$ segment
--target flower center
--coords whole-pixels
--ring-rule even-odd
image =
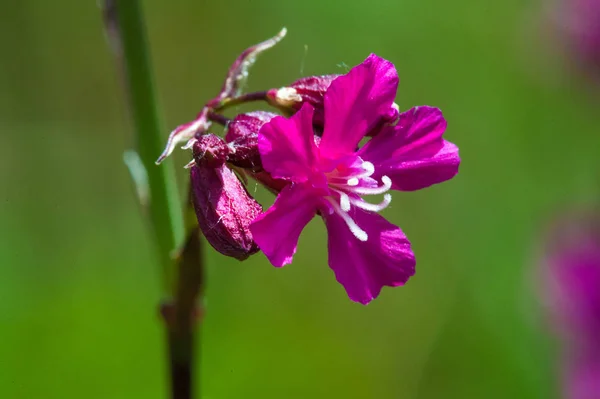
[[[358,166],[354,164],[350,167],[342,169],[338,168],[326,174],[329,188],[339,195],[339,199],[333,196],[325,197],[332,206],[332,211],[339,215],[345,222],[355,237],[361,241],[367,241],[368,235],[364,230],[360,228],[350,215],[349,212],[353,206],[366,211],[375,212],[379,212],[387,207],[391,201],[391,195],[385,192],[390,190],[392,183],[388,176],[384,176],[378,181],[370,177],[375,171],[374,164],[359,159],[360,163]],[[365,195],[378,195],[384,194],[383,201],[377,204],[368,203],[361,197]]]

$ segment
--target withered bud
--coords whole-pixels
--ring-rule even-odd
[[[244,168],[255,170],[261,169],[262,167],[258,146],[258,133],[261,127],[277,115],[273,113],[262,111],[255,111],[244,114],[237,115],[232,121],[228,123],[225,139],[229,145],[230,152],[228,160],[231,164]]]
[[[229,148],[222,140],[215,136],[207,135],[199,140],[194,146],[195,165],[191,167],[190,173],[194,207],[200,228],[209,243],[221,254],[241,260],[258,251],[258,247],[254,242],[249,227],[252,221],[262,212],[262,208],[251,196],[235,174],[225,163],[224,148]]]
[[[323,124],[324,94],[329,87],[332,81],[341,75],[324,75],[320,76],[311,76],[302,78],[294,82],[290,86],[277,89],[269,90],[267,94],[268,101],[274,106],[291,112],[299,110],[304,103],[309,103],[315,108],[314,123],[321,125]]]

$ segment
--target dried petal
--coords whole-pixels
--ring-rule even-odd
[[[216,98],[209,103],[209,106],[218,106],[218,102],[224,99],[234,97],[239,95],[247,77],[249,68],[253,65],[258,55],[274,46],[285,37],[288,29],[284,28],[277,35],[262,42],[248,48],[241,53],[231,66],[227,74],[225,81],[219,94]]]
[[[193,145],[194,137],[197,137],[207,131],[211,124],[207,117],[212,108],[218,107],[223,100],[239,95],[242,87],[248,75],[248,71],[255,61],[257,56],[261,53],[277,44],[287,34],[287,29],[283,28],[278,34],[267,40],[248,48],[241,53],[231,66],[228,72],[220,93],[213,99],[207,103],[193,121],[179,126],[170,133],[165,149],[156,162],[157,166],[172,153],[176,146],[180,143],[189,142],[184,148],[189,148]]]
[[[190,141],[196,136],[208,130],[211,124],[211,123],[208,119],[208,110],[205,106],[193,121],[187,123],[179,126],[170,133],[165,149],[156,162],[157,166],[159,164],[170,155],[178,144]]]

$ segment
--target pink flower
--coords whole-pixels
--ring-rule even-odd
[[[563,383],[564,383],[564,397],[570,399],[598,399],[600,395],[600,351],[597,343],[595,348],[587,348],[589,352],[581,354],[565,359]]]
[[[545,303],[554,328],[561,339],[564,397],[571,399],[600,399],[600,289],[600,214],[597,209],[576,209],[563,214],[553,223],[544,244],[544,256],[540,263],[544,288],[542,299]]]
[[[351,300],[366,304],[379,295],[382,287],[403,285],[415,273],[415,259],[408,240],[402,230],[376,213],[389,205],[391,198],[389,190],[417,190],[452,178],[457,172],[460,161],[457,147],[441,138],[447,125],[440,111],[430,107],[416,107],[400,115],[395,126],[380,124],[381,119],[390,116],[398,83],[398,76],[392,63],[372,54],[365,61],[331,83],[324,96],[324,128],[322,139],[316,144],[313,129],[313,107],[307,103],[292,118],[274,117],[260,129],[258,143],[264,169],[277,179],[284,179],[290,182],[279,194],[271,208],[256,219],[250,226],[255,241],[275,267],[291,263],[302,228],[318,213],[324,218],[328,232],[329,265]],[[380,129],[369,142],[357,150],[360,141],[378,125]],[[377,204],[366,202],[362,196],[384,194],[383,201]]]
[[[550,11],[549,15],[552,29],[555,36],[551,38],[551,48],[556,48],[557,42],[563,45],[570,61],[589,77],[597,82],[600,78],[600,2],[596,0],[562,0],[550,3]]]
[[[561,215],[550,228],[544,247],[544,257],[541,262],[544,284],[543,299],[552,318],[554,326],[566,341],[588,347],[592,344],[597,346],[596,353],[600,354],[600,292],[598,288],[600,284],[600,214],[596,210],[576,209]]]

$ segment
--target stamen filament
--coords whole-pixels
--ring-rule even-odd
[[[364,242],[368,240],[368,234],[357,225],[354,221],[348,214],[349,213],[344,212],[334,199],[331,197],[325,197],[331,204],[334,210],[344,221],[354,236],[359,240]]]
[[[382,202],[378,204],[374,204],[368,203],[360,199],[353,199],[355,198],[350,199],[351,204],[361,209],[368,211],[375,212],[379,212],[387,207],[391,202],[392,197],[390,193],[385,194]]]
[[[340,204],[341,208],[344,212],[348,212],[350,209],[350,200],[349,196],[345,193],[341,192],[343,193],[340,193]]]
[[[377,187],[354,187],[349,190],[356,194],[363,195],[373,195],[382,194],[390,190],[392,184],[390,178],[384,175],[381,179],[383,186]]]
[[[372,175],[374,173],[375,169],[374,165],[370,162],[366,161],[361,165],[365,171],[364,174],[361,174],[354,177],[356,177],[360,178],[364,177],[368,177]]]
[[[350,198],[346,192],[337,189],[332,187],[330,187],[333,191],[337,192],[340,196],[340,204],[341,208],[344,212],[348,212],[349,211],[351,206],[351,202]]]

